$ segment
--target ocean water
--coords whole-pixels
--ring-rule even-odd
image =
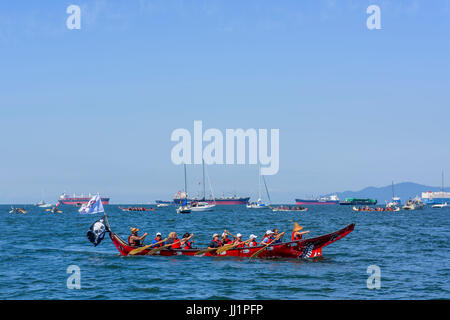
[[[158,230],[166,236],[171,230],[180,234],[191,232],[195,234],[195,246],[202,247],[208,244],[213,233],[221,233],[225,228],[234,234],[241,232],[245,237],[254,232],[260,239],[265,230],[276,227],[290,234],[294,220],[311,232],[310,237],[333,232],[353,222],[357,225],[354,231],[342,239],[323,249],[323,257],[315,260],[277,259],[272,260],[181,256],[175,257],[145,256],[121,257],[107,235],[99,246],[95,247],[87,240],[86,233],[90,226],[101,215],[80,215],[74,207],[64,206],[62,214],[52,214],[33,206],[26,206],[27,215],[9,215],[10,206],[0,206],[1,255],[0,260],[0,299],[446,299],[450,298],[450,266],[449,262],[450,210],[427,209],[416,211],[403,211],[396,213],[356,213],[348,206],[311,206],[309,212],[291,213],[274,213],[269,210],[249,210],[241,206],[220,206],[213,212],[198,212],[186,215],[177,215],[173,207],[157,209],[153,212],[127,213],[120,211],[116,205],[105,206],[112,230],[126,239],[131,226],[149,232],[146,244]],[[367,268],[372,265],[380,266],[381,274],[381,288],[367,289]],[[81,272],[81,289],[67,289],[67,267],[77,265]]]

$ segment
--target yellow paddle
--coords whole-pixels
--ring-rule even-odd
[[[255,257],[266,248],[271,245],[271,244],[277,240],[282,236],[283,236],[285,232],[280,233],[278,236],[277,236],[270,242],[264,246],[259,250],[250,256],[250,260],[251,259]]]
[[[167,238],[164,240],[162,240],[156,243],[148,245],[134,249],[131,251],[130,251],[128,255],[136,255],[136,254],[141,252],[151,247],[166,241],[169,239]]]
[[[226,245],[218,248],[216,252],[217,254],[221,254],[219,253],[226,251],[235,247],[239,245],[240,244],[246,244],[253,240],[254,239],[248,239],[248,240],[241,243]]]

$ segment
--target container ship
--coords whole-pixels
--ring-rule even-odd
[[[173,201],[175,205],[181,205],[185,203],[186,200],[188,202],[186,203],[199,202],[205,202],[209,204],[224,205],[246,205],[251,197],[240,197],[234,196],[230,197],[210,198],[188,198],[187,194],[184,192],[178,192],[174,197]]]
[[[92,197],[90,193],[86,198],[84,195],[78,196],[74,194],[73,196],[66,195],[64,192],[59,198],[58,204],[63,205],[71,205],[80,206],[83,204],[87,204]],[[104,205],[108,205],[110,200],[110,198],[101,197],[102,204]]]
[[[339,199],[337,195],[333,195],[329,197],[323,197],[315,199],[295,199],[297,205],[335,205],[339,204]]]
[[[445,203],[445,202],[450,203],[450,192],[446,192],[440,191],[442,192],[433,192],[429,191],[427,192],[422,192],[422,194],[421,198],[422,198],[424,203],[429,205]]]
[[[376,199],[364,198],[345,198],[344,201],[339,202],[340,205],[375,205],[377,204],[377,200]]]

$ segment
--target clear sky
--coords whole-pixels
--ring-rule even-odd
[[[170,135],[177,127],[193,131],[193,120],[202,120],[205,129],[263,128],[280,130],[280,169],[277,175],[266,177],[274,201],[293,202],[294,198],[389,184],[393,178],[396,182],[410,181],[439,186],[441,168],[450,176],[450,1],[303,1],[297,0],[97,1],[5,1],[0,3],[0,203],[34,202],[43,197],[54,202],[60,193],[98,192],[111,198],[113,203],[130,202],[153,202],[156,198],[168,199],[183,186],[183,167],[172,164]],[[224,193],[257,196],[258,166],[214,165],[207,168],[216,195]],[[81,30],[66,29],[67,7],[71,3],[81,6]],[[371,3],[381,7],[381,30],[368,30],[366,9]],[[188,167],[189,188],[195,195],[200,188],[201,166]]]

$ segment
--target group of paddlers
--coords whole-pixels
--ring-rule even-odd
[[[361,207],[355,208],[356,211],[370,211],[381,212],[396,211],[396,208],[392,207],[377,207],[373,208],[368,206],[365,206]]]
[[[261,245],[265,245],[281,243],[285,232],[280,233],[276,227],[275,229],[266,231],[261,242],[256,241],[257,236],[253,234],[250,235],[248,240],[243,240],[242,234],[238,233],[235,236],[226,230],[220,235],[217,233],[213,234],[212,239],[208,247],[209,249],[218,248],[225,246],[232,246],[236,248],[253,247]],[[186,232],[180,240],[176,232],[170,232],[167,238],[163,239],[161,233],[157,232],[155,237],[147,247],[152,248],[157,248],[164,247],[168,249],[193,249],[194,242],[193,238],[195,234]],[[134,227],[135,228],[131,228],[131,234],[128,238],[128,244],[131,246],[138,247],[143,246],[143,242],[148,235],[147,231],[141,236],[138,235],[139,229]],[[302,236],[310,232],[306,231],[301,232],[302,228],[296,221],[291,236],[291,241],[297,241],[302,239]]]
[[[153,208],[137,207],[130,207],[128,208],[118,207],[124,211],[152,211],[155,209]]]

